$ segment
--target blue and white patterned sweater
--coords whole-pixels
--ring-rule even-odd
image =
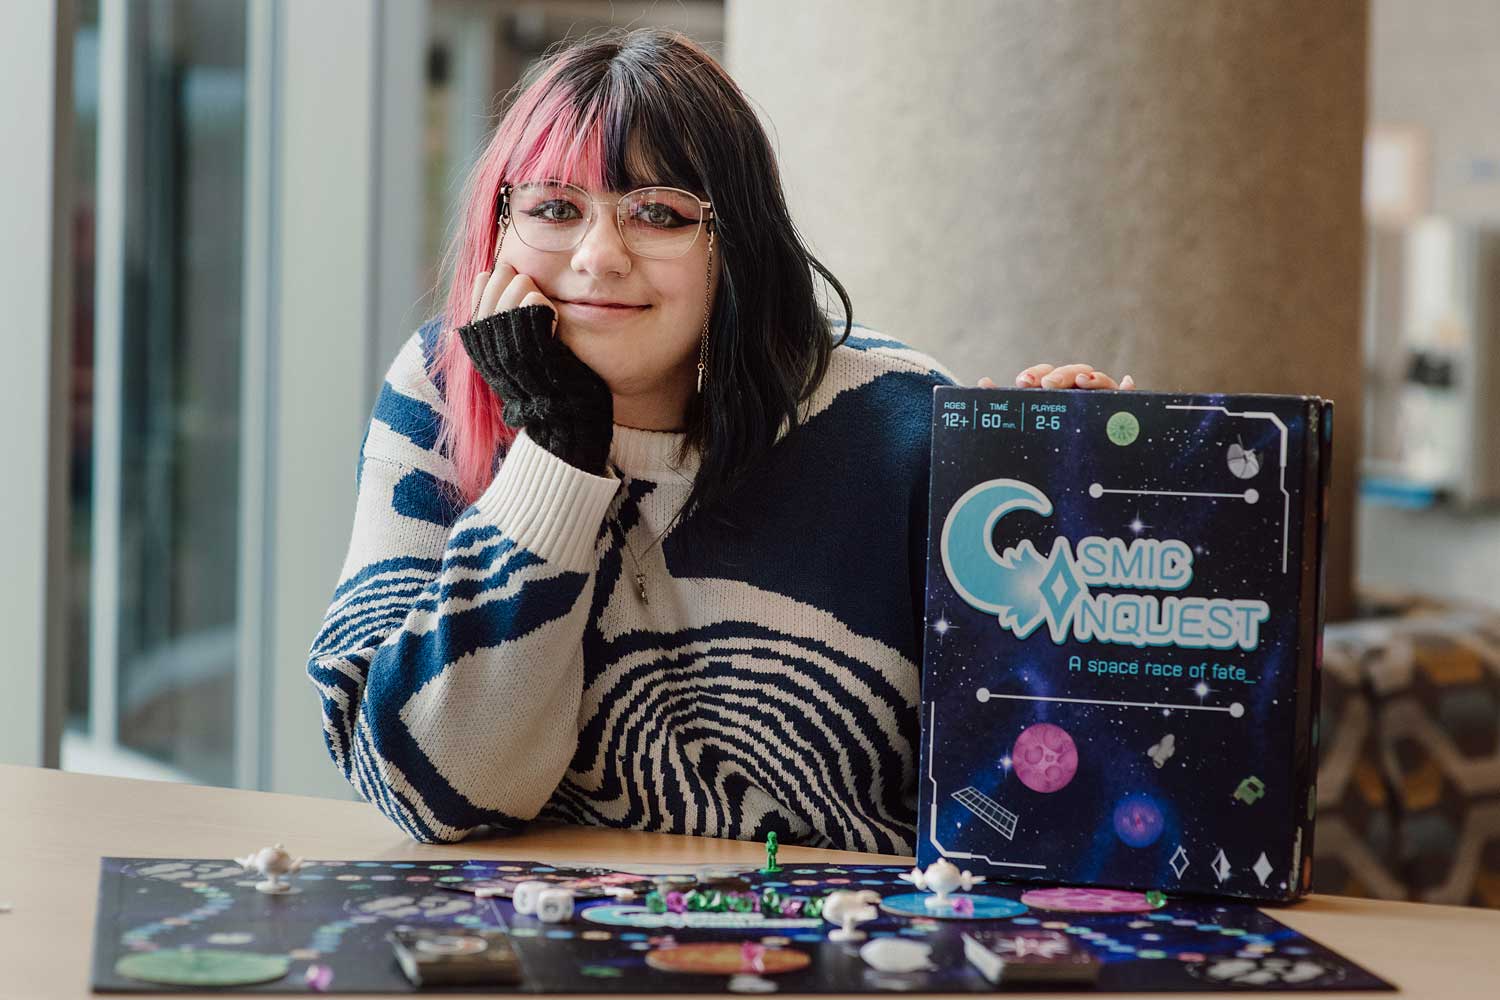
[[[410,338],[387,374],[362,448],[352,541],[324,623],[310,650],[308,675],[319,692],[329,753],[358,792],[419,842],[455,841],[481,830],[514,831],[534,817],[583,824],[757,840],[773,829],[784,842],[891,853],[913,851],[932,388],[953,380],[932,358],[859,326],[833,354],[827,377],[804,407],[807,421],[783,436],[727,506],[730,526],[688,518],[655,541],[686,498],[695,463],[673,466],[680,435],[616,426],[610,460],[623,477],[589,475],[518,435],[486,491],[469,507],[453,500],[454,466],[435,446],[443,387],[429,375],[440,327],[434,320]],[[647,578],[648,604],[639,598],[623,534]]]

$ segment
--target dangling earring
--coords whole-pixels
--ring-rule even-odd
[[[708,272],[705,289],[705,314],[700,346],[699,360],[697,367],[697,392],[702,395],[705,379],[709,331],[710,303],[712,284],[712,266],[715,232],[711,224],[709,229],[708,256]]]
[[[492,275],[498,265],[503,247],[503,241],[507,231],[510,219],[509,212],[508,195],[511,189],[510,184],[502,184],[499,190],[498,198],[499,202],[498,221],[500,229],[496,248],[490,271]],[[474,323],[480,303],[476,303],[468,323]]]

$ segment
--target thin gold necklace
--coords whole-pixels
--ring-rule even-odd
[[[649,598],[646,585],[646,577],[639,557],[648,555],[670,530],[677,520],[676,516],[669,520],[666,527],[655,536],[643,552],[638,555],[628,541],[628,531],[619,517],[623,502],[613,515],[613,519],[620,528],[622,545],[630,556],[636,570],[634,577],[638,597],[643,604],[649,605]],[[613,471],[623,482],[628,478],[617,466],[613,466]],[[690,482],[687,478],[678,473],[678,477]],[[637,508],[638,514],[640,510],[639,504]],[[641,517],[641,524],[645,520]]]

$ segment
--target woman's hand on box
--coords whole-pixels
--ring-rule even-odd
[[[1128,373],[1118,382],[1106,373],[1094,369],[1092,365],[1081,363],[1056,366],[1042,362],[1025,369],[1015,376],[1015,386],[1023,388],[1056,388],[1115,389],[1128,390],[1137,387],[1133,379]],[[978,387],[983,388],[998,388],[997,384],[987,377],[979,379]]]

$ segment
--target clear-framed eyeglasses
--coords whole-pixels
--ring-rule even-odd
[[[626,247],[639,256],[656,259],[673,259],[687,254],[713,220],[712,204],[685,190],[662,186],[642,187],[613,200],[597,200],[577,185],[555,180],[542,180],[515,185],[503,184],[499,192],[501,224],[510,226],[522,243],[536,250],[552,252],[570,251],[581,243],[594,222],[600,206],[614,206],[618,229]]]

